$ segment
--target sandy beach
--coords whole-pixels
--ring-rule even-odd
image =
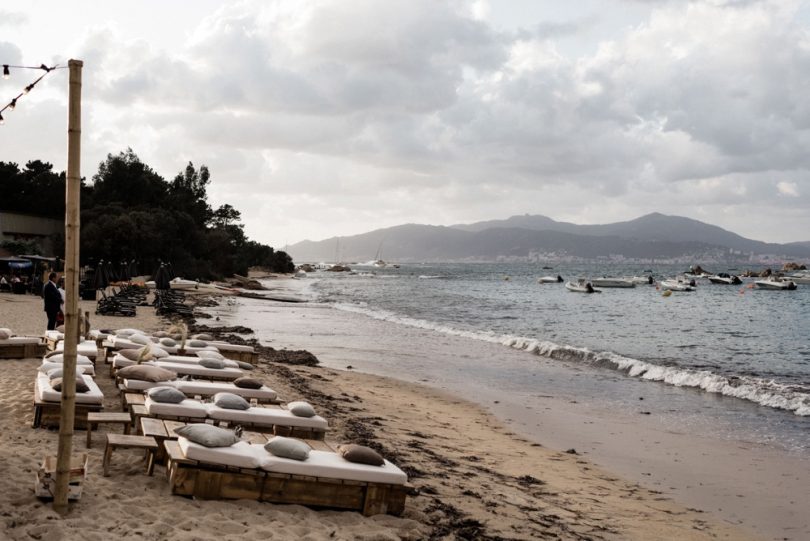
[[[81,500],[73,505],[69,517],[62,520],[32,492],[34,474],[44,454],[55,454],[57,432],[31,428],[33,382],[38,359],[1,361],[4,390],[0,404],[2,475],[0,479],[0,507],[3,513],[2,537],[10,539],[90,539],[129,538],[152,539],[555,539],[758,539],[754,534],[708,513],[689,508],[661,494],[594,465],[582,455],[553,450],[516,434],[478,404],[425,386],[353,371],[262,362],[255,373],[288,400],[307,399],[330,421],[332,442],[352,441],[372,445],[408,473],[419,494],[410,497],[403,517],[363,517],[356,513],[328,511],[243,501],[199,501],[171,496],[161,466],[152,478],[145,475],[138,454],[116,451],[110,477],[102,477],[100,443],[86,452],[82,432],[74,440],[75,451],[90,454],[90,471]],[[44,322],[40,298],[2,295],[0,299],[0,326],[11,326],[17,334],[41,334]],[[151,308],[139,307],[137,318],[93,318],[93,327],[138,327],[152,331],[166,327]],[[101,371],[96,378],[106,397],[105,408],[116,412],[121,404],[111,379]]]

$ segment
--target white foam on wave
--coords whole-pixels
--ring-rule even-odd
[[[500,334],[489,331],[469,331],[438,323],[400,315],[390,311],[369,308],[362,305],[346,303],[338,303],[330,305],[339,310],[361,314],[374,319],[476,340],[499,344],[553,359],[585,363],[611,368],[622,372],[631,377],[660,382],[679,387],[689,387],[750,401],[764,406],[791,411],[798,416],[810,416],[810,389],[750,376],[727,377],[705,370],[696,370],[670,366],[664,366],[624,356],[611,352],[596,352],[585,348],[563,345],[548,341],[517,336]]]

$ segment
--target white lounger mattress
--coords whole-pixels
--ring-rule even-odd
[[[207,409],[206,404],[190,399],[186,399],[177,404],[165,403],[156,402],[147,397],[144,404],[149,415],[161,415],[182,417],[205,418],[207,415]]]
[[[267,400],[275,400],[278,396],[276,392],[267,386],[263,386],[259,389],[254,389],[240,388],[230,382],[214,382],[193,380],[191,381],[180,380],[157,383],[137,380],[123,379],[122,391],[143,391],[159,386],[170,386],[179,390],[188,396],[199,395],[211,396],[219,392],[228,392],[242,397],[248,399],[253,398]]]
[[[243,370],[237,368],[229,367],[221,369],[213,369],[193,364],[187,364],[166,362],[162,361],[151,361],[152,364],[172,371],[180,375],[190,375],[200,377],[215,377],[223,379],[235,379],[244,376]]]
[[[38,344],[42,342],[42,339],[39,337],[19,336],[15,336],[7,339],[0,340],[0,345],[15,345],[34,344]]]
[[[213,342],[209,342],[209,346],[213,346],[220,351],[226,351],[245,352],[254,353],[255,351],[253,346],[234,344],[229,343],[220,341],[215,341]]]
[[[206,463],[227,465],[236,467],[251,468],[259,467],[268,472],[364,482],[380,483],[401,485],[407,482],[407,475],[395,465],[387,461],[381,466],[373,466],[348,462],[337,453],[312,450],[307,460],[301,461],[277,457],[269,453],[261,446],[242,441],[230,447],[208,448],[180,437],[177,443],[186,458]]]
[[[208,404],[208,414],[209,418],[221,421],[249,423],[256,425],[268,426],[277,425],[287,427],[311,428],[324,430],[328,430],[328,422],[321,416],[306,417],[294,416],[289,410],[274,408],[252,407],[246,410],[225,409],[212,404]]]
[[[35,396],[38,401],[52,402],[57,403],[61,402],[61,392],[52,389],[48,375],[40,372],[37,377],[35,384]],[[76,392],[75,397],[76,403],[89,404],[102,404],[104,397],[103,393],[93,379],[88,375],[81,375],[90,390],[84,393]]]
[[[91,358],[96,358],[98,354],[98,349],[95,341],[89,340],[85,340],[77,345],[77,353],[85,356]],[[64,341],[60,341],[56,346],[54,350],[56,352],[62,352],[64,349]]]
[[[187,356],[169,355],[169,356],[159,359],[160,362],[166,362],[197,365],[204,359],[199,357],[193,356]],[[239,368],[239,366],[235,361],[228,359],[223,359],[222,361],[226,367]]]

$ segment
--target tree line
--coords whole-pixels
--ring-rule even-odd
[[[191,162],[169,182],[140,160],[130,148],[116,155],[109,154],[89,183],[82,179],[81,192],[81,263],[93,265],[101,259],[115,262],[136,260],[141,273],[150,274],[160,262],[171,262],[176,274],[189,278],[212,279],[235,274],[246,274],[250,266],[262,266],[273,272],[291,273],[295,266],[288,254],[247,238],[244,232],[240,211],[227,204],[212,209],[207,199],[207,188],[211,181],[210,172],[204,164],[197,169]],[[21,168],[15,163],[0,161],[0,210],[63,219],[65,210],[65,172],[56,173],[50,163],[34,159]],[[64,254],[64,237],[54,239],[56,254]]]

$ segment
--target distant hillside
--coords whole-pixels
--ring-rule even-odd
[[[733,250],[747,253],[783,255],[792,258],[810,258],[810,241],[782,245],[750,240],[713,225],[682,217],[651,214],[634,220],[602,225],[580,225],[555,221],[543,216],[517,216],[512,218],[450,227],[410,224],[387,228],[347,237],[335,237],[321,241],[304,241],[288,247],[296,261],[323,261],[362,262],[374,259],[379,250],[381,258],[390,261],[453,261],[464,260],[489,261],[501,258],[541,258],[548,255],[589,259],[616,257],[643,259],[683,258],[691,255],[725,257]]]

